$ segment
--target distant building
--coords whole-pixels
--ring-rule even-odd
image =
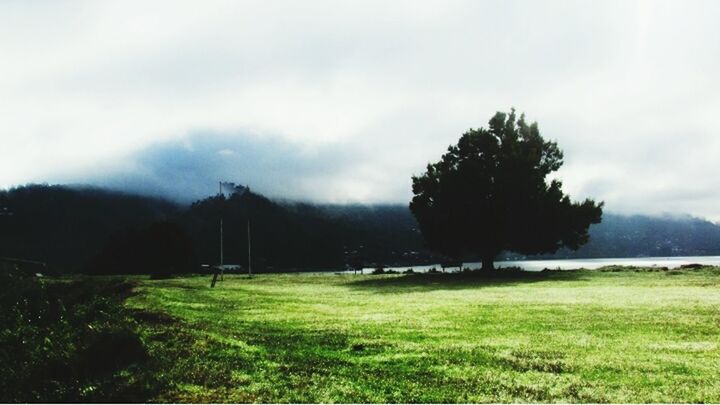
[[[238,185],[232,182],[219,182],[219,194],[224,196],[225,198],[229,198],[234,195],[241,195],[248,191],[249,191],[249,187]]]

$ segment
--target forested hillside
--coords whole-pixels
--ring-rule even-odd
[[[709,221],[689,216],[664,216],[658,217],[638,215],[627,216],[614,214],[604,214],[603,222],[590,228],[590,242],[576,251],[563,250],[557,253],[554,257],[625,257],[648,256],[675,256],[720,255],[720,226]]]
[[[59,271],[77,271],[100,253],[107,241],[118,232],[144,227],[154,222],[166,220],[178,213],[179,207],[172,203],[164,200],[92,188],[73,188],[61,186],[31,185],[0,192],[0,257],[19,258],[46,262]]]
[[[219,225],[222,217],[224,238],[224,263],[243,265],[247,263],[248,219],[252,244],[252,262],[255,271],[286,271],[312,269],[336,270],[347,265],[412,265],[443,260],[425,248],[415,220],[405,205],[318,205],[290,202],[275,202],[241,187],[236,194],[212,196],[184,207],[165,200],[96,189],[34,185],[0,191],[0,257],[34,260],[48,263],[49,269],[59,272],[118,273],[185,272],[198,270],[201,263],[214,264],[219,262]],[[602,223],[591,227],[589,243],[576,251],[562,250],[550,257],[610,257],[720,255],[720,225],[692,217],[658,217],[605,214]],[[514,256],[509,251],[502,256]]]

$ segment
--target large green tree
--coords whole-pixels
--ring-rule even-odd
[[[553,253],[562,247],[576,249],[588,241],[588,227],[601,221],[603,203],[587,199],[582,203],[573,202],[561,191],[562,184],[558,179],[546,180],[547,176],[559,169],[563,163],[563,154],[555,142],[544,140],[539,131],[537,123],[527,124],[523,113],[518,120],[514,109],[509,113],[498,112],[490,119],[488,128],[472,129],[463,134],[456,145],[450,146],[439,162],[428,165],[426,173],[412,178],[414,196],[409,207],[417,219],[424,238],[430,248],[453,258],[459,258],[469,255],[481,257],[484,270],[492,269],[495,257],[502,251],[512,251],[527,254]]]

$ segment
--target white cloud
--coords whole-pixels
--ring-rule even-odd
[[[321,176],[298,178],[291,195],[340,201],[408,201],[410,176],[421,172],[428,161],[435,160],[466,128],[484,125],[494,111],[514,106],[539,122],[545,136],[559,141],[567,156],[561,175],[571,195],[606,200],[608,209],[629,212],[685,212],[720,220],[718,201],[720,162],[715,156],[720,149],[718,114],[720,110],[720,45],[717,21],[720,3],[711,1],[568,1],[307,2],[281,1],[149,2],[2,2],[0,11],[0,186],[57,179],[83,181],[89,173],[137,173],[138,167],[130,156],[158,143],[180,141],[200,130],[251,135],[250,139],[280,136],[311,159],[313,150],[347,150],[348,160]],[[279,161],[276,175],[294,176]]]

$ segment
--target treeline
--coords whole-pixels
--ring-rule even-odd
[[[248,190],[227,196],[213,196],[184,207],[165,200],[89,188],[76,188],[61,186],[33,185],[0,191],[0,257],[25,259],[46,262],[51,270],[62,273],[117,274],[162,274],[198,271],[201,264],[218,264],[220,259],[220,220],[223,220],[224,264],[248,264],[248,226],[250,233],[253,271],[337,270],[347,265],[420,263],[432,259],[432,254],[422,251],[422,242],[413,218],[405,213],[406,208],[397,206],[366,207],[362,206],[319,206],[297,203],[277,203]]]
[[[182,206],[165,200],[90,188],[32,185],[0,191],[0,257],[15,258],[47,262],[51,271],[98,274],[167,274],[199,271],[201,264],[215,264],[220,261],[219,230],[222,218],[224,238],[224,263],[246,265],[248,256],[248,225],[250,229],[253,271],[337,270],[348,265],[413,265],[443,260],[425,248],[415,220],[405,205],[317,205],[288,202],[278,203],[243,188],[229,197],[215,196],[198,201],[189,206]],[[610,257],[720,255],[720,226],[698,218],[678,217],[624,216],[605,214],[602,223],[591,227],[589,243],[577,251],[562,250],[549,257]],[[506,251],[500,258],[518,256]]]
[[[91,188],[73,188],[61,186],[31,185],[0,192],[0,257],[27,259],[46,262],[54,269],[61,272],[78,272],[98,256],[111,238],[117,238],[119,232],[128,232],[146,227],[155,222],[166,221],[178,214],[179,206],[164,200]]]

